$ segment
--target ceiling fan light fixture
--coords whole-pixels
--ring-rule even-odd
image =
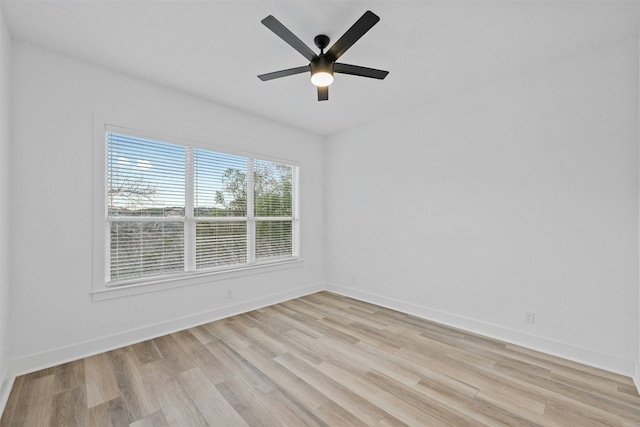
[[[315,86],[324,87],[328,86],[332,83],[334,79],[333,74],[333,62],[326,58],[324,54],[321,54],[318,58],[312,61],[310,65],[311,67],[311,81]]]
[[[331,73],[324,71],[319,71],[311,75],[311,81],[315,86],[324,87],[329,86],[334,80],[333,76]]]

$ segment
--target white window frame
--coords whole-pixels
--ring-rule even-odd
[[[207,283],[239,277],[298,267],[303,263],[300,254],[300,184],[299,165],[297,161],[248,152],[227,149],[220,144],[209,144],[191,139],[169,136],[169,132],[141,130],[142,126],[123,125],[121,121],[110,120],[94,115],[93,136],[93,191],[93,283],[91,293],[93,301],[97,301],[185,286]],[[108,283],[109,267],[109,256],[107,249],[110,240],[106,199],[107,183],[107,145],[106,140],[107,132],[112,132],[185,146],[192,159],[194,148],[249,158],[247,176],[253,173],[253,159],[282,163],[294,166],[293,205],[293,217],[255,217],[253,210],[253,190],[247,187],[247,233],[253,233],[247,236],[247,263],[215,269],[195,270],[195,254],[192,247],[185,240],[185,272],[178,274],[153,276],[115,283]],[[292,257],[277,260],[255,261],[255,221],[277,221],[292,220]],[[185,239],[192,237],[195,242],[195,229],[196,221],[193,208],[194,185],[187,185],[185,189]],[[193,168],[187,168],[186,179],[193,182]],[[210,220],[224,221],[226,217],[217,217]],[[160,217],[153,220],[167,220]],[[238,220],[237,216],[228,220]]]

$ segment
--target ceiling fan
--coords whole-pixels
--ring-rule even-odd
[[[270,15],[261,21],[263,24],[310,61],[309,65],[282,70],[264,74],[258,76],[262,81],[266,81],[287,76],[309,72],[311,73],[311,82],[317,87],[318,101],[328,101],[328,87],[333,81],[333,73],[339,73],[378,79],[383,79],[387,76],[388,71],[341,63],[336,62],[348,49],[381,19],[371,11],[366,11],[325,54],[324,50],[330,42],[329,36],[321,34],[314,37],[314,43],[320,50],[319,56],[272,15]]]

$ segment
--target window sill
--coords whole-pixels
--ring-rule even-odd
[[[248,276],[301,267],[304,261],[301,259],[295,259],[276,263],[257,265],[230,270],[197,273],[192,275],[175,277],[163,279],[157,279],[128,285],[114,286],[92,291],[91,296],[93,302],[107,300],[183,287],[203,284],[222,280],[226,280],[244,276]]]

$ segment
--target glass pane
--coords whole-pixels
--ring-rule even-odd
[[[262,260],[285,257],[290,257],[293,255],[292,236],[292,221],[256,221],[256,260]]]
[[[247,261],[246,257],[247,245],[247,227],[246,222],[237,222],[196,222],[196,269],[208,268],[241,264],[245,264]]]
[[[293,166],[261,160],[254,160],[254,196],[255,216],[260,217],[271,216],[288,217],[292,217],[292,186]]]
[[[107,137],[107,203],[109,216],[185,216],[185,147],[178,145],[108,132]]]
[[[110,281],[117,281],[180,272],[184,271],[184,222],[129,221],[124,222],[112,222],[110,229]]]
[[[194,204],[196,217],[235,216],[246,217],[247,195],[247,158],[209,151],[208,150],[194,149],[194,161],[195,199]]]

